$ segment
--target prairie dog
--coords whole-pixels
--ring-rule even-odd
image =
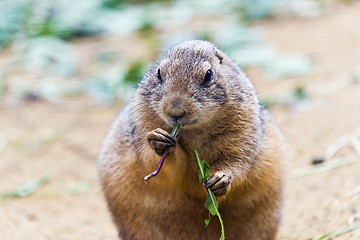
[[[220,235],[220,224],[214,216],[205,230],[203,220],[208,218],[208,211],[204,207],[208,187],[218,196],[220,212],[224,222],[226,239],[263,240],[275,238],[281,214],[283,181],[283,161],[285,157],[284,139],[275,121],[268,111],[261,106],[252,83],[233,61],[211,43],[197,40],[182,43],[170,49],[164,57],[149,70],[137,87],[133,99],[121,112],[112,126],[103,144],[99,162],[99,173],[106,200],[121,239],[125,240],[132,239],[146,240],[151,239],[210,239],[218,239]],[[198,182],[197,167],[193,152],[194,148],[198,151],[200,158],[207,161],[211,166],[209,178],[206,187]],[[159,174],[145,183],[143,177],[155,169],[162,153],[168,148],[170,152]],[[175,140],[169,133],[175,123],[184,125]]]

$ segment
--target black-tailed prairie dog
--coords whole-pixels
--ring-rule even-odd
[[[276,122],[266,109],[260,104],[252,83],[234,62],[210,42],[195,40],[185,42],[170,49],[164,57],[150,69],[138,86],[132,100],[121,112],[112,126],[103,144],[99,162],[99,173],[106,200],[121,239],[135,239],[144,240],[155,239],[184,240],[218,239],[220,235],[220,223],[213,217],[208,227],[204,228],[204,219],[208,218],[208,211],[203,207],[207,192],[204,185],[198,182],[197,167],[193,152],[194,148],[198,151],[200,158],[207,161],[211,166],[207,186],[218,196],[219,208],[224,224],[226,239],[263,240],[275,238],[281,214],[283,181],[283,162],[285,157],[284,140]],[[170,152],[160,173],[145,184],[143,178],[155,169],[163,152],[168,148]],[[169,133],[175,123],[183,125],[177,137],[173,138]]]

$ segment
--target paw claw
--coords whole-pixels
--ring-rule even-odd
[[[226,194],[229,191],[230,187],[231,179],[231,175],[227,174],[224,172],[216,172],[214,175],[210,176],[206,184],[205,183],[205,188],[210,188],[215,195],[218,196],[222,196]]]
[[[176,143],[174,138],[167,132],[159,128],[156,129],[148,133],[147,136],[148,142],[150,146],[155,152],[156,154],[161,155],[164,153],[167,148],[175,146]]]

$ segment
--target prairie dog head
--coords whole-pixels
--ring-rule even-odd
[[[142,105],[143,112],[145,107],[159,117],[163,121],[171,126],[177,123],[182,125],[186,128],[202,125],[210,122],[218,116],[223,110],[224,105],[231,99],[236,99],[243,100],[240,92],[233,94],[236,87],[243,84],[244,75],[238,67],[222,52],[209,42],[195,40],[185,42],[176,46],[168,51],[166,55],[151,69],[140,83],[138,88],[137,93],[141,100],[137,104],[145,103],[146,106]]]

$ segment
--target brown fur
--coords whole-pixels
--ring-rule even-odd
[[[220,225],[217,218],[213,216],[207,229],[204,229],[204,220],[209,216],[204,206],[207,193],[203,185],[198,183],[197,166],[192,151],[198,150],[200,158],[211,164],[211,179],[218,173],[231,177],[230,183],[224,183],[225,187],[219,192],[219,210],[224,222],[226,239],[266,240],[275,238],[278,226],[282,201],[284,142],[281,132],[271,115],[259,103],[254,87],[244,73],[222,52],[210,43],[202,41],[188,41],[171,49],[160,62],[153,67],[139,84],[132,102],[121,112],[104,141],[99,164],[99,172],[106,199],[121,238],[125,240],[130,239],[218,239],[220,235]],[[143,177],[153,171],[159,162],[160,156],[149,146],[147,135],[157,128],[170,132],[175,121],[184,125],[176,140],[176,144],[168,156],[160,173],[149,181],[144,183]],[[208,83],[202,82],[208,69],[213,70],[213,80]],[[180,115],[179,111],[185,114],[177,119],[170,115]],[[160,77],[156,76],[160,68]]]

